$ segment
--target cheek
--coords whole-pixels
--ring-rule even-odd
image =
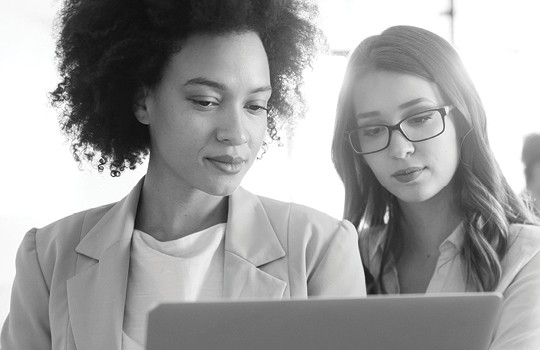
[[[384,177],[383,175],[386,171],[385,167],[384,162],[378,155],[379,154],[373,154],[375,155],[368,156],[364,156],[364,161],[371,170],[377,179],[381,184],[384,183]]]
[[[265,119],[260,118],[263,120],[255,120],[251,125],[250,129],[251,138],[251,142],[254,147],[260,147],[265,136],[267,129],[267,123],[266,119]]]
[[[458,167],[460,159],[459,143],[453,135],[449,135],[449,137],[441,138],[435,147],[430,148],[430,157],[433,161],[433,169],[440,177],[446,181],[448,181],[452,179]]]
[[[460,141],[457,136],[454,126],[450,125],[448,132],[444,135],[445,137],[441,139],[441,146],[444,150],[443,157],[453,161],[459,161],[461,149],[460,151]]]

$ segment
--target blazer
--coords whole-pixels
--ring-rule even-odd
[[[17,252],[15,277],[12,290],[10,312],[3,326],[0,345],[2,350],[23,349],[87,350],[106,349],[120,349],[130,258],[130,248],[142,179],[126,197],[117,203],[99,207],[71,215],[41,229],[32,229],[25,236]],[[223,298],[269,298],[273,299],[304,298],[311,296],[342,297],[360,297],[366,294],[361,259],[357,247],[357,232],[350,222],[336,220],[327,215],[307,207],[256,196],[239,187],[229,198],[229,210],[225,238],[224,275]]]

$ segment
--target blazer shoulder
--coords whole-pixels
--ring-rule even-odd
[[[17,257],[17,273],[23,274],[28,271],[32,270],[36,263],[50,289],[54,274],[55,276],[71,276],[71,272],[55,273],[58,265],[64,270],[71,270],[75,265],[76,254],[75,249],[84,235],[89,231],[110,208],[113,204],[109,204],[76,213],[56,221],[42,228],[34,228],[28,231],[24,237],[19,247]]]
[[[340,220],[328,214],[313,208],[304,205],[291,202],[285,202],[260,196],[258,196],[271,222],[279,222],[281,225],[286,224],[289,229],[293,229],[297,232],[308,230],[310,232],[328,236],[332,236],[338,231],[354,232],[356,238],[356,231],[351,223],[346,220]]]
[[[534,240],[532,241],[540,242],[540,226],[528,224],[510,224],[510,235],[518,237],[521,239]]]
[[[90,230],[110,209],[115,203],[93,208],[72,214],[47,225],[42,228],[31,230],[35,232],[35,244],[39,255],[45,257],[55,255],[63,250],[73,251],[80,241]]]
[[[36,230],[40,238],[52,240],[57,239],[62,239],[66,235],[70,235],[75,231],[79,231],[83,226],[89,228],[93,227],[115,203],[111,203],[75,213],[53,222],[42,228]]]
[[[257,196],[265,209],[269,216],[275,216],[283,218],[294,215],[296,218],[311,222],[330,223],[336,224],[342,221],[333,217],[328,214],[308,206],[292,202],[286,202],[262,196]]]
[[[522,257],[533,256],[540,253],[540,226],[533,225],[519,224],[511,224],[509,232],[509,240],[510,242],[509,251],[515,252]]]

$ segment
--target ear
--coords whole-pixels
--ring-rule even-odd
[[[143,124],[149,125],[150,121],[149,113],[147,104],[147,100],[149,91],[147,87],[142,87],[137,90],[134,97],[132,109],[135,116],[138,121]]]

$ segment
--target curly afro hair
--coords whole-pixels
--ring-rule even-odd
[[[304,111],[304,101],[298,88],[303,82],[302,73],[312,62],[323,41],[323,34],[312,22],[318,11],[312,3],[298,0],[65,0],[58,19],[59,31],[56,52],[61,80],[51,95],[52,105],[60,110],[60,125],[70,141],[74,158],[79,162],[96,160],[99,172],[108,166],[112,176],[118,176],[127,168],[134,169],[148,155],[150,142],[148,127],[138,122],[133,114],[132,109],[135,93],[143,86],[152,87],[159,83],[165,65],[171,55],[181,50],[182,40],[193,34],[206,34],[217,35],[248,30],[258,33],[268,56],[273,93],[268,104],[273,108],[268,117],[268,135],[274,140],[278,139],[277,130],[280,126],[290,125],[295,118]]]

